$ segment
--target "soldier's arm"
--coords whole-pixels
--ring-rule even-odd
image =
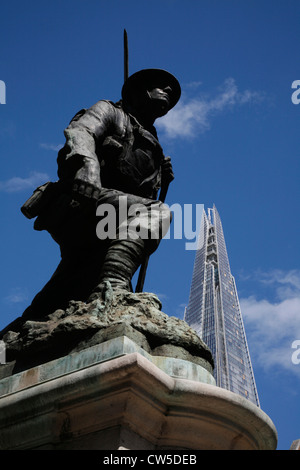
[[[91,197],[97,197],[101,187],[100,165],[96,151],[96,147],[108,133],[113,124],[114,114],[115,111],[113,105],[106,101],[100,101],[89,109],[79,113],[72,120],[64,132],[66,140],[65,147],[58,153],[58,175],[60,178],[73,180],[73,190],[84,195]]]

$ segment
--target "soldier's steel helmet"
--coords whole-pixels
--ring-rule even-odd
[[[168,86],[171,88],[170,97],[170,102],[169,109],[173,108],[178,101],[181,95],[181,88],[179,83],[177,79],[170,73],[164,70],[160,69],[142,69],[129,77],[125,82],[122,89],[122,99],[126,102],[130,102],[130,98],[132,94],[136,90],[142,88],[148,90],[155,88],[164,88]]]

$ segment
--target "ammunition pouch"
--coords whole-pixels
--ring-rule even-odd
[[[30,198],[25,202],[21,208],[22,213],[29,219],[31,219],[39,215],[52,200],[57,196],[59,182],[48,182],[38,187],[36,190],[35,190]]]

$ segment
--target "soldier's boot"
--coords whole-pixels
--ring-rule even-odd
[[[114,290],[123,290],[132,292],[131,281],[134,274],[142,262],[147,251],[144,240],[139,238],[135,240],[122,240],[116,239],[111,242],[107,251],[100,275],[98,284],[88,299],[89,302],[98,298],[104,299],[107,294],[107,289],[111,287]]]

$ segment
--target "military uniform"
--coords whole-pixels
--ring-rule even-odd
[[[170,222],[171,216],[167,206],[157,200],[162,181],[162,166],[165,159],[154,126],[145,129],[121,102],[115,103],[102,99],[89,109],[83,109],[76,114],[64,132],[66,139],[64,147],[58,152],[58,182],[40,188],[37,207],[34,215],[38,216],[34,224],[35,230],[47,230],[60,246],[62,259],[56,271],[44,288],[34,299],[31,306],[23,313],[24,317],[36,317],[49,313],[56,308],[64,308],[70,299],[87,301],[93,293],[97,293],[104,281],[109,280],[113,288],[131,289],[131,278],[145,256],[150,254],[156,249]],[[118,217],[118,207],[121,196],[126,196],[128,211],[133,204],[142,204],[148,214],[157,212],[156,223],[151,224],[151,219],[146,217],[145,222],[148,237],[132,239],[121,239],[118,235],[113,239],[99,240],[96,233],[96,207],[103,204],[112,204]]]

